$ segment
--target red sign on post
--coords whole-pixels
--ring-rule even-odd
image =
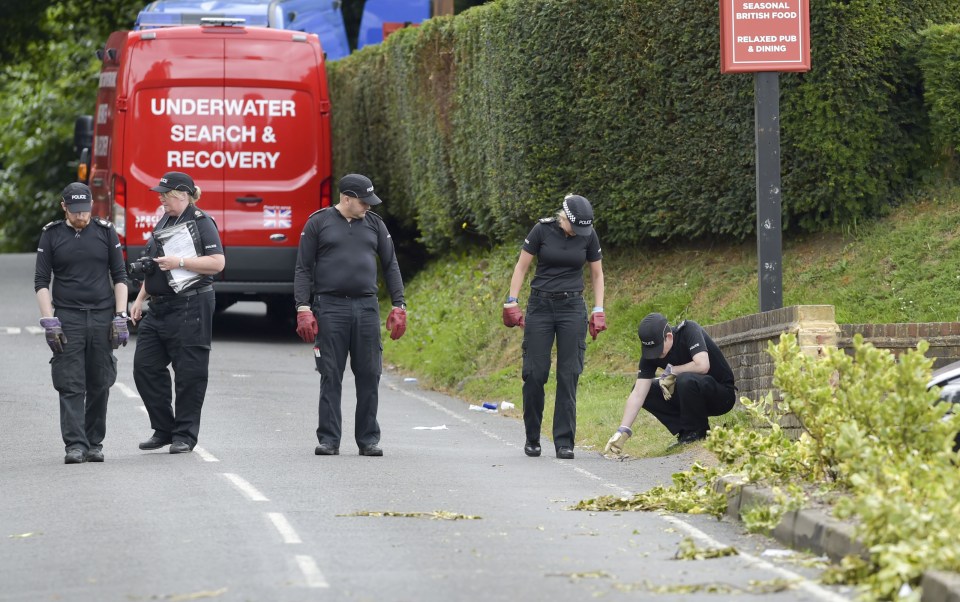
[[[801,72],[810,70],[809,17],[809,0],[771,0],[765,1],[743,0],[720,0],[721,34],[721,71],[725,73],[771,71],[784,71]]]

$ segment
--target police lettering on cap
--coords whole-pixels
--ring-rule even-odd
[[[660,358],[663,350],[665,335],[668,332],[669,326],[667,319],[661,313],[651,313],[642,319],[638,328],[638,335],[641,341],[642,347],[642,355],[643,359],[656,359]]]
[[[76,182],[70,184],[65,187],[61,194],[61,199],[66,206],[68,211],[72,213],[91,212],[92,202],[92,195],[88,186],[82,183]]]
[[[168,172],[161,178],[159,183],[149,190],[163,193],[175,190],[186,192],[192,196],[195,194],[196,189],[192,178],[187,174],[180,172]]]
[[[592,233],[594,216],[592,207],[589,201],[585,198],[581,196],[572,194],[565,196],[562,207],[564,213],[571,224],[575,234],[581,236],[588,236]]]
[[[341,178],[338,185],[340,193],[356,198],[369,205],[379,205],[382,201],[374,193],[374,187],[372,181],[365,176],[358,174],[348,174]]]

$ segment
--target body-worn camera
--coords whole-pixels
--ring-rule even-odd
[[[141,258],[129,264],[129,274],[133,277],[142,278],[155,272],[157,268],[157,264],[154,258],[148,257],[141,257]]]

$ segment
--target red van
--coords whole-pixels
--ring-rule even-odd
[[[317,36],[301,32],[242,26],[237,19],[209,19],[203,25],[112,33],[103,50],[96,111],[92,119],[92,148],[81,155],[81,170],[88,166],[95,213],[113,220],[129,260],[138,258],[162,212],[156,193],[149,190],[166,171],[188,172],[203,191],[198,206],[215,219],[225,248],[226,268],[215,285],[217,304],[221,309],[241,299],[266,301],[269,313],[283,315],[293,311],[293,278],[299,235],[309,214],[330,204],[332,178],[330,109],[323,55]]]

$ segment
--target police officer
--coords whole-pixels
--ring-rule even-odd
[[[380,429],[377,419],[379,382],[382,371],[382,352],[377,283],[377,263],[379,259],[393,306],[386,323],[392,340],[400,339],[406,328],[404,289],[392,239],[381,217],[369,209],[381,203],[369,178],[358,174],[348,174],[339,181],[339,201],[336,206],[319,210],[310,216],[301,235],[294,281],[294,291],[297,308],[297,333],[304,341],[313,343],[317,369],[321,377],[316,455],[338,455],[342,429],[341,403],[342,379],[349,352],[356,388],[355,440],[362,456],[383,456],[379,443]]]
[[[638,329],[642,350],[636,383],[626,402],[621,425],[606,444],[605,453],[620,456],[625,443],[632,435],[632,425],[642,407],[652,414],[677,438],[678,444],[687,444],[706,438],[709,428],[708,417],[723,415],[733,408],[736,398],[734,375],[720,349],[699,324],[691,320],[684,321],[672,328],[661,313],[651,313],[643,318]],[[659,367],[663,371],[659,374],[655,373]]]
[[[594,338],[606,328],[603,306],[604,284],[600,243],[593,226],[593,210],[589,201],[580,195],[567,195],[556,217],[540,219],[526,237],[510,283],[509,295],[503,307],[503,323],[508,327],[520,326],[525,329],[523,343],[522,387],[526,436],[524,451],[527,456],[535,457],[541,454],[540,437],[544,406],[544,387],[549,376],[552,346],[557,339],[557,380],[553,427],[553,439],[558,459],[573,459],[576,427],[576,394],[579,377],[583,369],[587,329]],[[537,267],[532,280],[526,320],[519,306],[518,295],[533,258],[537,257]],[[588,319],[582,292],[584,288],[583,267],[589,263],[595,303]]]
[[[197,443],[202,407],[208,382],[208,370],[215,299],[212,283],[215,275],[223,270],[226,261],[215,221],[195,206],[202,192],[189,175],[179,172],[167,172],[151,190],[158,193],[165,214],[158,222],[141,261],[144,283],[131,309],[134,322],[141,320],[134,359],[134,379],[149,416],[154,435],[139,444],[141,450],[155,450],[170,444],[170,454],[191,452]],[[196,255],[187,257],[164,254],[155,238],[159,231],[193,221],[200,240]],[[193,282],[178,292],[174,291],[169,279],[172,270],[179,270],[178,275],[198,275]],[[175,406],[168,368],[172,364],[175,377]],[[144,316],[143,302],[150,300],[149,312]]]
[[[51,361],[53,385],[59,393],[61,434],[66,448],[65,463],[103,462],[102,442],[105,436],[105,423],[109,390],[116,380],[117,368],[112,350],[126,344],[128,336],[126,307],[127,299],[126,273],[118,236],[112,224],[99,218],[91,219],[91,191],[83,183],[72,183],[61,192],[61,204],[66,219],[51,222],[44,227],[39,241],[35,272],[35,289],[47,342],[53,353]],[[55,281],[51,292],[51,275]]]

